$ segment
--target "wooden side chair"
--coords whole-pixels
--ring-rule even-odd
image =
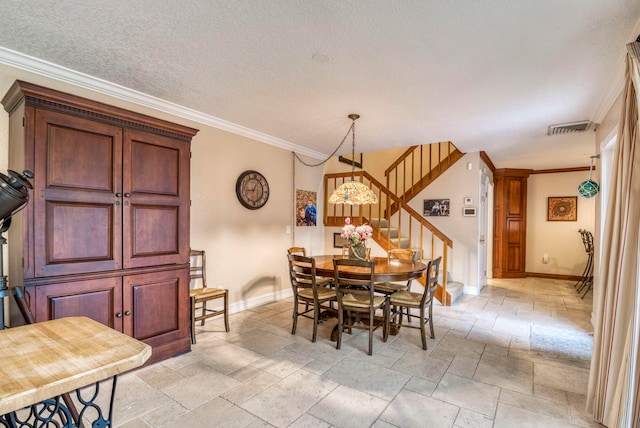
[[[343,330],[351,331],[352,328],[367,329],[369,333],[369,345],[368,354],[372,356],[372,343],[374,330],[381,326],[383,327],[383,341],[386,342],[389,330],[389,312],[388,297],[374,294],[374,262],[349,259],[334,259],[334,283],[338,304],[338,321],[336,349],[340,349]],[[382,323],[378,322],[375,315],[377,310],[382,310],[383,318]],[[368,325],[364,326],[359,323],[362,318],[367,318]],[[358,274],[354,274],[354,268],[358,270]]]
[[[336,301],[336,293],[330,286],[331,282],[331,278],[320,278],[316,276],[315,260],[313,258],[292,254],[288,254],[288,262],[291,282],[294,300],[292,334],[296,334],[298,316],[302,316],[313,320],[313,329],[312,342],[316,342],[317,338],[317,327],[321,320],[321,311],[334,311],[332,303]],[[305,303],[305,309],[299,312],[299,304]],[[313,316],[309,315],[309,312],[313,312]]]
[[[412,280],[408,280],[406,283],[390,282],[386,282],[376,283],[374,286],[375,291],[383,294],[389,296],[397,291],[410,291]],[[418,254],[416,251],[408,249],[395,248],[388,250],[388,259],[394,259],[402,261],[416,261],[418,258]],[[406,308],[407,321],[411,322],[410,310]]]
[[[420,329],[423,349],[427,350],[426,333],[426,323],[429,323],[431,338],[435,338],[433,323],[433,296],[436,289],[439,272],[439,267],[442,257],[429,261],[426,271],[427,278],[425,287],[423,293],[417,293],[406,290],[397,291],[392,294],[389,299],[390,304],[394,309],[392,316],[392,324],[396,327],[402,327],[402,308],[412,309],[420,309],[420,326],[406,325],[405,327]]]
[[[191,250],[190,255],[190,292],[191,314],[191,338],[192,344],[196,344],[195,327],[196,321],[201,321],[201,325],[204,325],[206,319],[222,315],[224,315],[225,330],[229,333],[228,304],[228,289],[208,287],[206,281],[206,256],[204,250]],[[215,309],[207,308],[207,302],[218,299],[223,299],[222,307]],[[201,311],[200,315],[196,315],[198,310]]]

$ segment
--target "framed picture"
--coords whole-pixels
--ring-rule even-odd
[[[548,221],[577,221],[577,195],[572,197],[548,197]]]
[[[348,244],[348,240],[342,237],[340,233],[334,233],[333,247],[336,248],[342,248]]]
[[[450,199],[430,199],[428,200],[424,200],[423,211],[423,216],[449,216],[450,203]]]
[[[363,157],[362,153],[358,153],[360,154],[355,154],[353,158],[349,155],[350,156],[339,156],[339,161],[350,165],[354,165],[355,167],[362,168],[363,162]]]
[[[316,201],[317,196],[316,192],[304,190],[296,190],[296,197],[295,212],[296,226],[316,226],[317,220]]]

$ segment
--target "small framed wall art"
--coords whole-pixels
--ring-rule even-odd
[[[349,241],[341,236],[341,233],[334,233],[333,237],[334,237],[333,243],[333,247],[336,248],[342,248],[350,243],[349,242]]]
[[[450,199],[425,199],[423,202],[423,216],[449,216],[450,203]]]
[[[577,195],[572,197],[548,197],[548,221],[577,221]]]

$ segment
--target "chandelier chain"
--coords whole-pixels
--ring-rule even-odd
[[[355,121],[354,121],[345,135],[341,142],[331,154],[324,160],[319,163],[315,164],[311,164],[306,162],[302,159],[294,152],[292,152],[295,158],[299,161],[304,165],[308,167],[316,167],[320,166],[324,164],[335,155],[342,146],[351,132],[352,134],[354,130]],[[354,155],[353,152],[356,149],[354,145],[352,149],[352,155]],[[356,143],[353,141],[353,145]]]

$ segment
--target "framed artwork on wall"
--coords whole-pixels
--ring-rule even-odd
[[[334,233],[333,247],[336,248],[342,248],[347,245],[349,241],[341,236],[341,233]]]
[[[548,197],[548,221],[577,221],[577,195],[572,197]]]
[[[296,226],[316,226],[317,218],[316,204],[317,196],[316,192],[304,190],[296,190],[296,205],[295,210]]]
[[[450,199],[425,199],[423,202],[423,216],[449,216],[450,203]]]

